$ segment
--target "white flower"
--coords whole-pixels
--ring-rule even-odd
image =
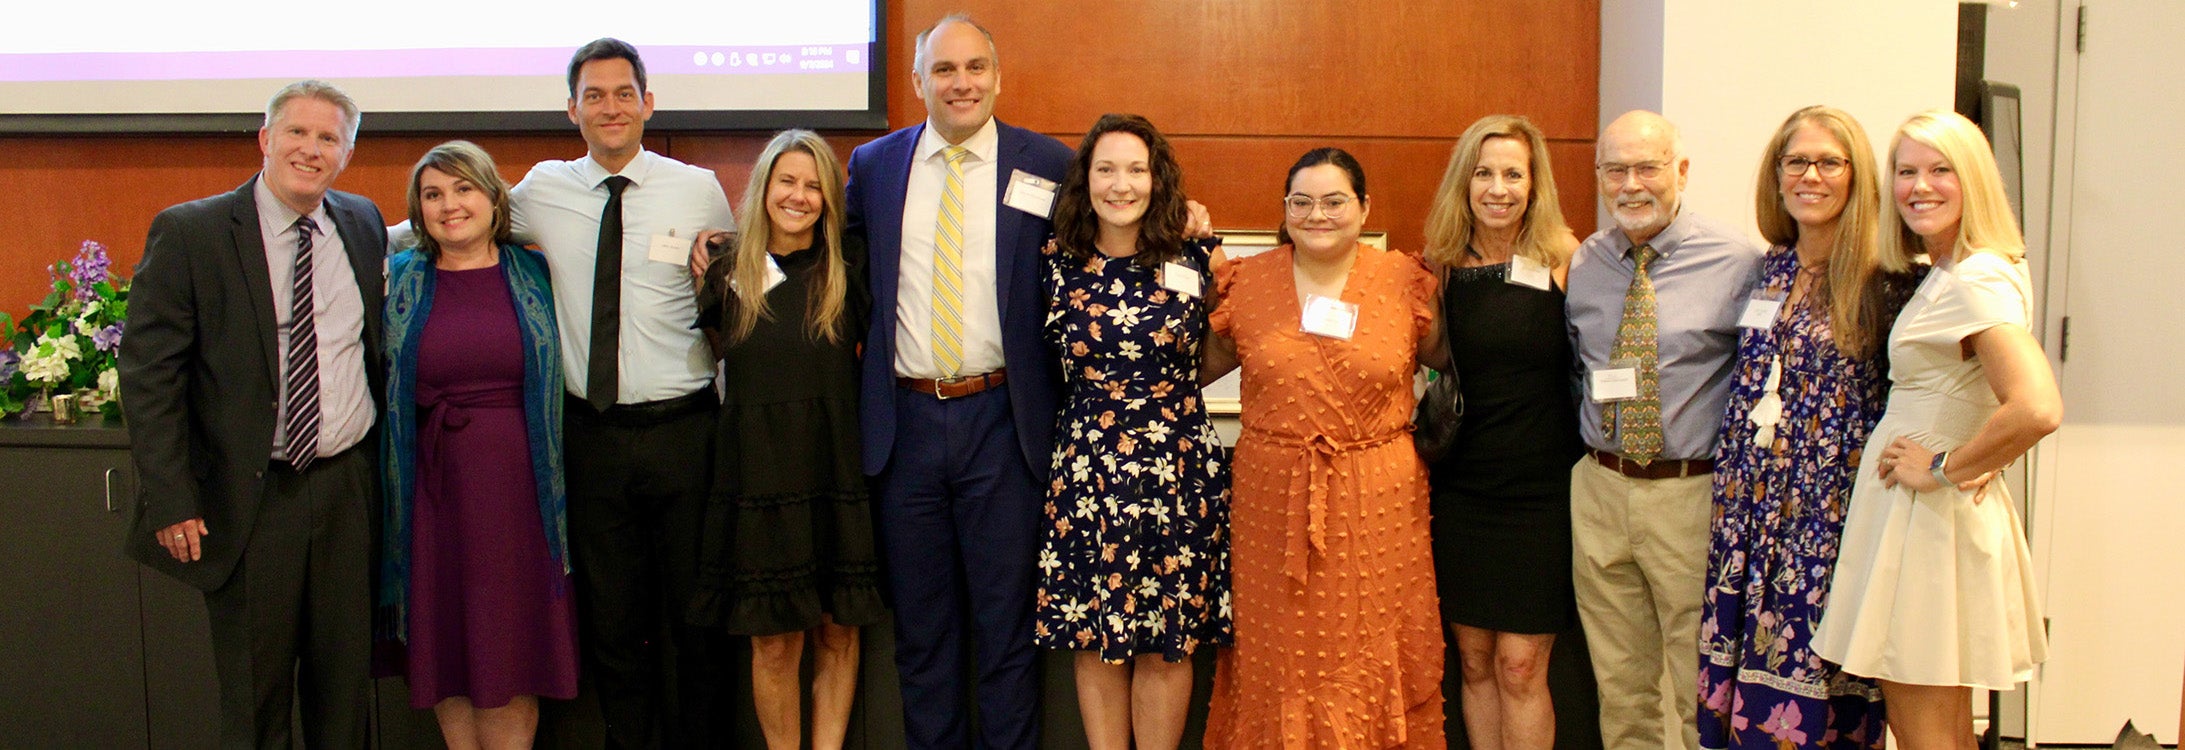
[[[1051,574],[1053,571],[1061,566],[1057,553],[1051,548],[1041,550],[1038,567]]]
[[[99,391],[110,397],[118,396],[118,369],[107,369],[100,373],[97,380],[97,387]]]
[[[1122,341],[1119,346],[1119,355],[1126,359],[1134,361],[1139,360],[1143,355],[1140,347],[1136,342],[1128,341]]]
[[[34,383],[50,387],[59,384],[66,379],[69,373],[69,367],[66,359],[54,350],[49,342],[43,342],[33,347],[29,355],[23,358],[20,369],[26,379]]]
[[[1128,329],[1136,325],[1139,321],[1139,315],[1144,308],[1133,308],[1126,302],[1119,302],[1117,306],[1108,312],[1108,316],[1112,318],[1115,324],[1121,328]]]
[[[38,341],[38,348],[52,353],[67,361],[77,360],[82,358],[81,348],[77,341],[77,336],[65,334],[58,338],[41,337]]]
[[[1088,608],[1085,603],[1077,601],[1063,603],[1060,607],[1066,622],[1077,622],[1085,618]]]
[[[102,301],[95,299],[85,304],[84,308],[81,313],[81,320],[88,322],[90,318],[102,308]]]

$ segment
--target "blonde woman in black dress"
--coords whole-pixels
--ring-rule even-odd
[[[1572,357],[1564,315],[1564,279],[1576,240],[1561,216],[1544,135],[1524,117],[1491,114],[1462,134],[1428,215],[1426,257],[1447,276],[1440,305],[1467,410],[1454,447],[1431,469],[1432,539],[1444,621],[1455,634],[1462,677],[1462,714],[1472,747],[1491,750],[1553,747],[1555,722],[1545,674],[1556,634],[1572,627],[1575,603],[1571,574],[1570,466],[1582,452],[1570,380]]]

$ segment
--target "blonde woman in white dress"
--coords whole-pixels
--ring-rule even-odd
[[[2047,653],[2028,548],[2010,497],[1991,477],[2058,427],[2063,409],[2052,371],[2029,327],[2032,305],[2021,234],[2009,209],[1991,150],[1975,124],[1952,112],[1934,111],[1914,116],[1899,129],[1889,148],[1895,221],[1881,232],[1882,259],[1902,258],[1901,245],[1923,248],[1935,266],[1898,318],[1888,343],[1893,389],[1884,414],[1868,442],[1853,493],[1830,600],[1815,637],[1815,651],[1849,673],[1881,680],[1891,731],[1905,750],[1973,750],[1969,688],[2007,690],[2028,678]]]

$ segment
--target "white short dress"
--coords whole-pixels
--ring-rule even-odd
[[[1828,603],[1813,639],[1815,652],[1852,674],[1907,684],[1978,687],[2005,691],[2028,679],[2047,651],[2029,551],[2013,502],[2002,482],[1991,482],[1982,503],[1953,487],[1917,494],[1904,485],[1885,489],[1869,460],[1858,469]],[[1892,393],[1862,455],[1876,456],[1897,437],[1905,436],[1933,450],[1953,450],[1968,442],[1999,405],[1978,359],[1961,356],[1963,338],[2005,323],[2027,327],[2032,307],[2026,267],[1989,252],[1972,252],[1953,266],[1931,272],[1897,319],[1888,342]]]

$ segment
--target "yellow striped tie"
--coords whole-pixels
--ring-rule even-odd
[[[963,320],[962,299],[964,224],[963,161],[970,153],[960,146],[947,146],[943,153],[946,166],[945,179],[936,232],[936,249],[933,278],[931,332],[933,338],[935,363],[945,378],[959,375],[963,366]]]

